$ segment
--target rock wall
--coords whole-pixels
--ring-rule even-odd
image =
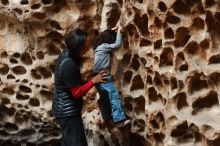
[[[114,129],[111,133],[106,126],[101,124],[101,117],[97,104],[98,96],[93,88],[88,95],[89,99],[85,100],[85,107],[83,113],[88,141],[90,146],[105,146],[128,145],[151,146],[220,146],[220,111],[219,107],[220,89],[220,0],[214,0],[0,0],[0,14],[1,18],[0,27],[0,102],[0,146],[58,146],[61,135],[55,119],[51,116],[51,101],[53,97],[53,75],[56,59],[65,46],[63,40],[64,33],[72,28],[79,27],[89,32],[99,32],[107,28],[112,28],[118,21],[123,27],[123,45],[114,55],[113,72],[116,84],[121,94],[126,113],[132,118],[131,133],[125,129]],[[92,65],[93,55],[91,50],[84,57],[85,62],[81,69],[85,79],[89,78]],[[130,134],[130,138],[125,136]]]

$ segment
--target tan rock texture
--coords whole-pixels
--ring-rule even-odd
[[[79,27],[91,33],[114,27],[118,21],[123,26],[123,46],[114,53],[113,72],[116,84],[120,91],[125,111],[132,118],[131,131],[127,128],[119,129],[115,128],[110,132],[107,126],[103,125],[97,102],[99,97],[93,88],[87,96],[91,98],[85,101],[85,106],[83,114],[89,146],[117,146],[121,145],[130,146],[220,146],[220,110],[219,106],[220,94],[220,0],[215,0],[0,0],[0,104],[0,146],[58,146],[61,135],[55,119],[51,116],[51,102],[53,98],[53,73],[57,57],[65,47],[63,40],[65,32],[75,27]],[[90,50],[86,55],[82,72],[85,79],[89,79],[94,54]]]

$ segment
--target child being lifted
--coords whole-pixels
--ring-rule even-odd
[[[121,26],[116,25],[116,27],[112,29],[108,29],[100,33],[96,40],[94,47],[94,51],[95,55],[93,70],[94,74],[98,74],[101,70],[106,70],[108,74],[106,78],[106,82],[97,84],[96,87],[97,90],[100,95],[100,100],[108,99],[110,104],[111,110],[111,115],[113,120],[117,127],[121,127],[126,125],[126,124],[130,123],[130,120],[126,118],[126,116],[124,110],[123,110],[119,93],[113,81],[111,73],[112,55],[112,53],[115,49],[120,47],[122,43]],[[107,106],[103,105],[101,105],[101,108],[107,108]],[[103,117],[103,111],[108,109],[101,109],[102,115]],[[106,104],[107,103],[101,102],[101,104]],[[117,30],[117,32],[114,31]]]

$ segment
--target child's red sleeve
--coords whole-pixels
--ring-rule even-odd
[[[93,87],[94,83],[92,81],[88,81],[88,82],[84,84],[85,85],[71,87],[71,90],[70,88],[73,97],[78,99],[79,98],[83,96]]]

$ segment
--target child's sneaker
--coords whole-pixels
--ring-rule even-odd
[[[120,128],[121,127],[125,126],[131,122],[131,120],[130,119],[126,119],[120,122],[116,123],[116,127]]]

